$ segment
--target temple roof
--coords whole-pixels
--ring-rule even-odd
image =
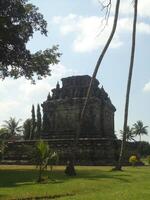
[[[78,87],[85,87],[89,86],[91,79],[92,78],[88,75],[81,75],[77,76],[72,76],[60,79],[62,80],[62,87],[72,87],[72,86],[76,87],[80,86]],[[99,82],[96,78],[93,82],[93,86],[96,87],[98,87],[99,83]]]

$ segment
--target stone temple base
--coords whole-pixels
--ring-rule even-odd
[[[111,165],[115,164],[115,161],[117,157],[116,155],[117,149],[117,141],[103,138],[102,139],[96,138],[80,138],[77,147],[77,151],[75,157],[75,164],[78,165]],[[4,156],[4,161],[2,161],[6,163],[19,164],[33,164],[30,159],[31,153],[29,156],[28,151],[28,149],[30,149],[35,146],[37,140],[33,140],[31,141],[21,141],[7,142],[7,148],[6,152]],[[45,140],[54,151],[58,152],[59,156],[59,164],[61,165],[66,164],[72,152],[72,149],[74,140],[72,139],[52,139],[48,140]]]

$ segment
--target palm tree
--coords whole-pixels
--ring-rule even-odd
[[[118,170],[122,170],[122,161],[124,156],[126,140],[126,136],[128,120],[129,103],[130,92],[131,86],[132,77],[134,61],[135,53],[136,36],[136,32],[137,18],[137,14],[138,0],[134,0],[134,15],[133,24],[132,39],[132,43],[131,52],[130,63],[128,77],[127,85],[126,96],[125,106],[124,115],[123,133],[123,138],[121,144],[120,154],[119,157],[118,164],[115,169]]]
[[[116,1],[115,12],[114,19],[112,29],[104,47],[98,59],[92,75],[92,76],[87,92],[85,100],[83,107],[81,111],[79,122],[77,129],[75,138],[72,151],[72,157],[71,155],[65,171],[69,171],[68,174],[73,175],[77,174],[76,173],[74,167],[75,154],[77,147],[77,146],[79,139],[81,128],[83,121],[86,110],[86,108],[88,104],[90,96],[91,90],[92,90],[93,82],[96,77],[98,71],[100,67],[102,61],[113,38],[117,27],[119,11],[120,4],[120,0],[118,0]],[[110,10],[109,5],[111,8],[111,0],[108,2],[107,9],[106,17],[109,16],[109,12]]]
[[[9,136],[13,136],[20,133],[22,130],[22,126],[19,126],[19,124],[21,120],[19,119],[17,122],[15,118],[10,117],[10,119],[8,120],[3,121],[6,123],[2,126],[8,131]]]
[[[141,141],[141,136],[144,135],[148,135],[148,129],[147,131],[148,126],[144,126],[142,121],[140,120],[139,120],[134,124],[133,125],[133,131],[135,135],[140,137],[140,143]]]
[[[135,141],[134,136],[135,138],[135,134],[132,127],[131,129],[130,126],[127,126],[126,133],[126,141]],[[120,134],[121,132],[121,136],[123,139],[123,132],[121,129]]]

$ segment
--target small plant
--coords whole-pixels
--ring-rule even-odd
[[[52,170],[52,166],[54,162],[56,159],[57,158],[58,160],[58,156],[57,153],[52,151],[53,150],[50,150],[48,143],[41,140],[37,142],[35,151],[34,158],[36,165],[39,170],[39,173],[38,182],[42,182],[46,180],[45,179],[42,175],[44,171],[45,170],[46,170],[49,163],[51,163],[51,172]]]
[[[130,155],[129,162],[130,163],[132,164],[132,166],[136,166],[135,165],[138,161],[137,156],[136,155],[132,155],[131,157]]]

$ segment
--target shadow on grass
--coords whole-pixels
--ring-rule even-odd
[[[9,170],[5,169],[7,170],[0,170],[0,187],[11,187],[16,186],[14,187],[25,184],[27,185],[29,184],[33,184],[35,182],[37,175],[37,174],[36,170],[17,170],[11,169],[13,170]]]
[[[65,175],[63,170],[55,170],[51,173],[50,171],[45,171],[44,175],[49,177],[49,181],[45,183],[54,184],[60,184],[73,179],[77,179],[94,180],[98,181],[101,179],[115,179],[123,182],[128,183],[132,180],[128,178],[132,175],[129,175],[122,173],[124,172],[119,173],[111,172],[112,171],[107,171],[96,169],[87,169],[89,170],[84,169],[81,169],[77,170],[77,176],[74,177],[70,177]],[[6,169],[4,170],[0,170],[0,187],[13,187],[25,185],[31,185],[36,184],[36,182],[38,175],[38,171],[36,170],[31,169],[29,170],[24,170],[18,169],[20,170],[10,169]]]
[[[125,174],[123,172],[119,173],[117,173],[110,171],[97,170],[93,171],[92,170],[88,171],[84,170],[86,171],[83,171],[79,172],[77,177],[75,178],[81,178],[91,180],[95,180],[99,181],[101,179],[113,179],[121,181],[125,183],[127,183],[132,182],[129,179],[130,176],[131,178],[131,175]]]
[[[37,200],[52,199],[56,199],[64,197],[73,196],[76,194],[66,193],[66,194],[54,195],[40,196],[29,197],[23,198],[19,199],[21,198],[17,199],[19,198],[11,199],[12,200]]]

